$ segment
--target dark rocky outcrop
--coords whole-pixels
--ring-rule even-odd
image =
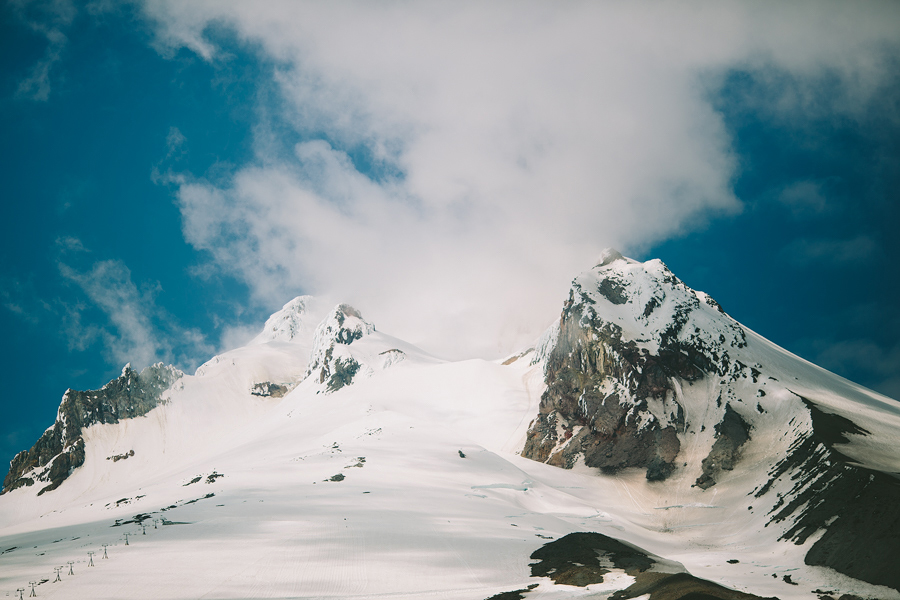
[[[374,326],[364,320],[360,312],[349,304],[338,304],[329,315],[317,328],[315,336],[317,344],[323,341],[347,345],[374,331]]]
[[[120,376],[98,390],[86,391],[66,390],[54,425],[45,431],[32,448],[16,455],[10,464],[10,469],[4,480],[2,494],[24,486],[31,486],[38,482],[45,483],[38,495],[58,488],[72,471],[83,464],[85,456],[83,429],[96,423],[116,423],[120,420],[142,416],[160,404],[162,393],[172,386],[183,374],[173,367],[159,363],[144,369],[139,373],[126,364]]]
[[[486,600],[523,600],[528,593],[540,584],[532,584],[524,588],[501,593],[490,597]]]
[[[623,340],[621,328],[598,317],[592,309],[590,297],[576,297],[574,289],[565,305],[561,317],[558,337],[545,362],[545,379],[548,387],[542,396],[538,417],[532,423],[522,456],[570,469],[578,455],[583,455],[585,465],[612,471],[627,467],[647,468],[647,479],[664,480],[674,469],[674,461],[680,449],[677,433],[684,425],[683,409],[677,400],[672,378],[690,382],[703,378],[705,369],[717,370],[712,364],[719,359],[678,341],[676,329],[668,328],[664,337],[666,345],[653,355],[633,342]],[[649,410],[648,404],[652,400],[663,405],[667,414],[664,422]]]
[[[739,458],[740,449],[750,438],[750,427],[742,417],[732,408],[731,404],[726,404],[724,417],[715,427],[716,439],[707,457],[702,460],[702,474],[696,481],[696,485],[704,490],[716,484],[716,478],[721,470],[733,470]]]
[[[549,543],[532,553],[530,558],[539,561],[531,564],[532,577],[550,577],[555,583],[582,587],[604,581],[604,576],[616,568],[635,578],[634,584],[609,596],[612,600],[625,600],[649,594],[650,600],[753,600],[761,597],[728,588],[691,575],[680,564],[657,557],[638,547],[598,533],[579,532],[570,534]]]
[[[290,389],[290,387],[286,385],[282,385],[270,382],[260,382],[254,384],[251,386],[250,393],[255,396],[263,397],[282,398]]]
[[[629,573],[646,571],[656,564],[647,552],[600,533],[579,532],[570,534],[546,544],[531,554],[529,558],[539,561],[531,564],[531,574],[535,577],[548,577],[558,584],[583,587],[589,585],[603,582],[603,577],[613,568],[621,569]]]
[[[362,337],[375,331],[374,326],[364,320],[361,314],[354,308],[346,304],[339,304],[331,313],[316,329],[314,343],[309,366],[305,377],[315,376],[319,384],[324,384],[327,392],[334,392],[352,383],[353,379],[362,368],[359,362],[352,357],[346,347]]]
[[[358,362],[351,358],[342,359],[338,358],[331,363],[332,367],[331,371],[327,378],[327,391],[334,392],[352,383],[353,378],[359,370],[360,366]]]
[[[793,482],[792,488],[782,497],[772,510],[770,523],[792,522],[781,538],[803,544],[814,534],[824,529],[823,535],[812,545],[805,558],[805,564],[828,567],[854,578],[900,590],[900,571],[895,567],[900,551],[900,482],[895,476],[858,466],[835,448],[835,444],[847,443],[849,434],[864,435],[868,433],[844,417],[825,412],[807,398],[802,398],[810,413],[813,425],[812,431],[798,439],[791,447],[788,455],[772,468],[769,481],[755,494],[760,498],[780,479],[787,477]]]
[[[685,433],[684,409],[679,398],[680,389],[711,376],[736,381],[755,370],[730,358],[729,352],[746,346],[745,331],[708,297],[689,288],[657,260],[640,264],[608,249],[594,269],[575,278],[557,327],[547,332],[550,337],[540,343],[535,360],[543,361],[546,387],[538,413],[529,430],[522,456],[570,469],[581,456],[585,465],[612,472],[629,467],[645,468],[648,481],[663,481],[677,469],[676,460],[681,444],[678,436]]]
[[[134,451],[133,449],[126,453],[115,455],[107,457],[107,460],[112,460],[113,462],[117,462],[121,460],[125,460],[129,458],[134,456]]]

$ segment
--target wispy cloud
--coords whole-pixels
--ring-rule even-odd
[[[5,276],[0,278],[0,306],[14,314],[19,318],[31,324],[37,324],[42,321],[46,314],[52,312],[52,307],[46,302],[38,298],[32,282],[14,277]]]
[[[847,114],[874,100],[895,47],[900,8],[886,3],[862,12],[840,4],[792,3],[788,6],[723,2],[674,6],[655,3],[353,3],[342,5],[303,3],[152,2],[143,4],[162,48],[190,48],[209,61],[221,52],[207,32],[224,26],[273,65],[271,81],[279,98],[264,107],[303,141],[285,152],[281,134],[261,116],[257,129],[257,156],[223,184],[183,175],[177,189],[185,237],[195,247],[209,251],[220,269],[247,282],[260,301],[275,307],[296,291],[329,292],[361,306],[382,328],[447,354],[498,354],[531,341],[557,312],[569,280],[609,244],[634,253],[659,240],[702,225],[708,216],[741,209],[731,187],[738,166],[714,99],[717,82],[734,69],[752,70],[792,84],[764,99],[771,113],[785,114],[801,109]],[[814,200],[813,191],[796,189],[793,201]],[[845,256],[865,251],[847,246]]]
[[[56,267],[65,285],[66,294],[50,296],[35,281],[11,276],[0,276],[0,307],[35,329],[60,336],[72,352],[100,352],[110,366],[117,368],[130,361],[138,369],[160,360],[190,371],[216,353],[234,348],[256,335],[262,325],[244,326],[216,322],[216,328],[222,331],[219,345],[212,344],[200,329],[184,327],[177,318],[162,307],[159,301],[163,291],[157,282],[136,282],[132,272],[122,260],[100,259],[76,237],[64,236],[56,240],[57,255]]]
[[[166,159],[180,158],[185,152],[185,148],[186,138],[178,127],[171,126],[166,138],[166,146],[167,150]]]
[[[90,256],[78,238],[67,237],[59,239],[57,245],[62,250],[56,266],[64,280],[76,286],[84,294],[61,301],[55,310],[57,317],[64,325],[64,330],[70,349],[84,351],[98,342],[102,343],[107,360],[118,365],[130,362],[138,368],[161,361],[189,368],[211,355],[214,349],[199,331],[181,327],[172,316],[157,305],[156,298],[161,291],[157,282],[138,286],[133,279],[130,269],[120,260],[86,260]],[[106,319],[98,319],[91,313],[98,310]]]
[[[17,96],[37,101],[48,101],[51,91],[51,75],[57,63],[61,61],[69,39],[65,32],[76,16],[77,8],[72,0],[12,0],[8,5],[20,19],[29,27],[46,38],[47,44],[43,57],[33,65],[28,76],[20,82],[17,91]]]
[[[806,180],[791,183],[778,193],[778,201],[785,206],[797,217],[804,217],[820,215],[828,211],[829,207],[826,193],[823,189],[821,182]]]
[[[810,311],[815,320],[807,330],[810,334],[795,341],[796,351],[820,366],[895,399],[900,401],[900,318],[893,304],[877,302],[870,288],[878,287],[879,283],[838,277],[830,280],[835,287],[834,294],[847,297],[840,307],[820,314]]]
[[[814,264],[845,266],[851,266],[870,259],[878,252],[878,246],[872,238],[864,235],[860,235],[849,239],[809,239],[803,238],[795,240],[785,246],[783,253],[790,263],[798,267],[803,267]]]
[[[80,272],[63,263],[59,264],[60,273],[65,279],[78,285],[91,301],[107,315],[112,327],[101,332],[104,343],[112,359],[120,363],[131,362],[144,366],[160,360],[171,360],[171,350],[165,342],[157,338],[148,310],[153,304],[152,292],[148,290],[142,293],[132,281],[130,271],[121,261],[109,260],[95,262],[88,271]],[[83,335],[83,331],[72,331],[77,335]]]

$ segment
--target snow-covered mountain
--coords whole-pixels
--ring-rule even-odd
[[[570,469],[578,463],[610,474],[637,467],[670,498],[688,498],[696,505],[725,494],[749,514],[716,526],[719,536],[731,527],[761,529],[778,526],[779,538],[804,546],[806,564],[826,566],[867,581],[900,588],[900,481],[900,404],[851,383],[786,352],[735,322],[707,295],[687,287],[658,260],[641,264],[609,251],[596,268],[575,278],[559,322],[542,351],[547,386],[522,455]],[[689,519],[699,540],[712,534],[698,529],[704,519]]]
[[[267,320],[262,332],[246,346],[214,357],[190,376],[166,365],[131,370],[97,391],[65,392],[57,420],[35,445],[14,458],[0,498],[0,593],[13,596],[34,582],[36,595],[63,598],[651,598],[858,597],[900,599],[900,404],[833,375],[781,349],[732,320],[710,297],[687,287],[659,261],[636,262],[607,250],[596,267],[574,278],[560,316],[532,348],[502,361],[443,361],[380,331],[352,306],[323,307],[312,297],[297,297]]]

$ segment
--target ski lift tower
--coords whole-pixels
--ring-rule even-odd
[[[94,565],[93,560],[92,556],[93,557],[94,552],[92,551],[88,551],[89,558],[89,562],[88,566],[91,567],[95,566]]]
[[[36,597],[35,588],[37,584],[37,582],[28,582],[31,587],[31,591],[29,595],[29,597]]]
[[[69,575],[74,575],[74,573],[73,569],[74,561],[67,561],[67,563],[69,566]]]

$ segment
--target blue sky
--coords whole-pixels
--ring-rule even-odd
[[[301,292],[353,302],[380,328],[445,356],[497,356],[526,344],[555,318],[570,279],[610,244],[638,259],[660,258],[689,285],[712,294],[736,319],[791,351],[880,392],[900,397],[900,319],[897,309],[900,207],[900,14],[894,5],[872,3],[850,13],[837,4],[799,3],[778,13],[752,4],[633,5],[516,3],[405,6],[346,4],[345,10],[301,3],[236,4],[19,2],[0,11],[0,127],[3,183],[0,289],[4,398],[0,403],[0,461],[31,445],[52,420],[65,388],[94,389],[118,374],[124,363],[171,362],[189,372],[217,352],[242,343],[279,306]]]

